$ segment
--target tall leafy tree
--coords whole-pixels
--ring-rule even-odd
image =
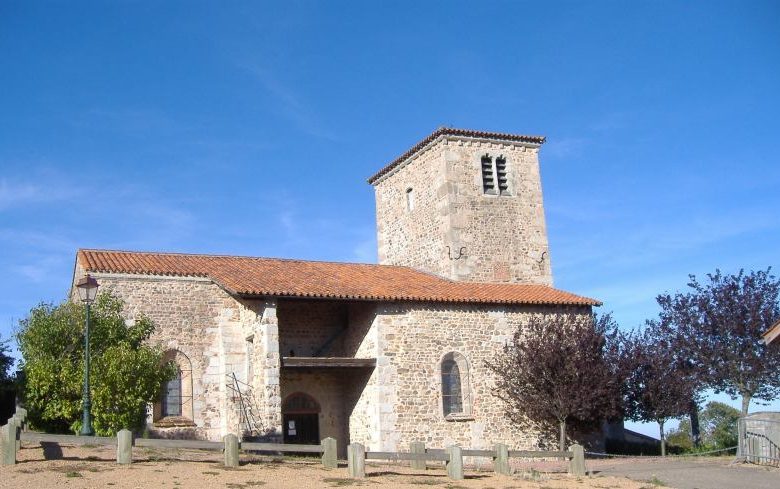
[[[540,426],[545,429],[559,431],[559,445],[561,450],[565,449],[568,425],[591,424],[620,415],[623,378],[622,337],[610,315],[555,314],[534,316],[516,331],[512,339],[487,366],[497,379],[495,395],[505,403],[508,417],[520,426]]]
[[[634,332],[628,341],[630,345],[627,349],[631,372],[628,378],[625,402],[626,417],[639,421],[659,423],[662,456],[666,454],[665,424],[668,420],[680,417],[687,413],[692,399],[698,404],[698,381],[695,371],[689,362],[682,361],[675,349],[675,344],[659,333],[658,328],[651,323],[641,332]]]
[[[703,385],[736,398],[742,397],[742,415],[747,414],[751,400],[770,401],[780,396],[780,349],[767,347],[760,337],[780,316],[780,281],[772,273],[770,269],[746,273],[742,270],[736,274],[722,274],[718,269],[701,283],[694,275],[690,276],[689,290],[683,293],[663,294],[656,297],[661,309],[658,321],[666,336],[675,343],[675,349],[694,364]]]
[[[738,442],[738,421],[741,415],[739,410],[721,402],[710,401],[699,414],[702,428],[702,441],[705,448],[710,449],[717,449],[730,448],[736,446]],[[691,426],[690,422],[683,420],[677,430],[667,438],[671,441],[675,437],[675,443],[684,448],[690,448],[690,434]]]
[[[9,339],[4,340],[0,338],[0,384],[7,384],[12,379],[10,371],[14,363],[14,359],[10,355],[10,350]]]
[[[128,325],[122,316],[123,301],[107,293],[101,293],[93,305],[90,323],[91,384],[93,424],[97,435],[112,435],[124,428],[139,430],[144,424],[147,404],[156,398],[163,383],[174,375],[174,366],[167,364],[163,365],[161,349],[146,344],[155,328],[148,318],[140,318]],[[79,431],[81,427],[82,389],[84,366],[84,307],[67,301],[59,305],[42,304],[32,309],[28,317],[21,321],[17,339],[22,354],[25,379],[24,398],[31,422],[39,428],[54,432]]]

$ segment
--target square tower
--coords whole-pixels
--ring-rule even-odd
[[[553,285],[545,221],[538,156],[544,137],[484,132],[441,127],[369,179],[375,190],[379,260],[380,264],[408,266],[458,281],[501,283],[529,283]]]

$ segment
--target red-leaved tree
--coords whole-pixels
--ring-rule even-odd
[[[540,426],[544,429],[559,430],[559,445],[561,450],[565,449],[568,424],[596,426],[598,422],[620,416],[625,374],[623,369],[622,336],[610,315],[562,314],[535,315],[516,331],[512,339],[492,361],[487,362],[487,366],[497,378],[495,395],[505,403],[507,416],[514,422],[522,426]]]

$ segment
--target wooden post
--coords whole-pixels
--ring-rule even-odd
[[[425,443],[420,441],[416,441],[410,443],[410,449],[411,453],[422,454],[426,453]],[[411,468],[418,470],[426,470],[427,465],[425,460],[411,460]]]
[[[9,421],[9,425],[12,420],[16,428],[15,441],[14,445],[16,452],[21,451],[21,439],[20,434],[21,428],[23,423],[18,414],[14,414],[12,418]]]
[[[569,474],[577,476],[585,476],[586,472],[584,456],[584,448],[578,444],[573,444],[569,449],[573,454],[573,455],[570,461],[569,470]]]
[[[498,474],[506,475],[510,474],[509,460],[508,453],[508,447],[504,444],[499,443],[494,445],[495,455],[493,458],[494,471]]]
[[[3,456],[2,465],[14,465],[16,462],[16,450],[17,428],[13,418],[11,418],[6,425],[3,440]]]
[[[324,467],[330,469],[337,468],[337,440],[331,437],[327,437],[321,441],[322,453],[322,463]]]
[[[0,463],[4,458],[5,450],[8,428],[8,424],[0,426]]]
[[[749,461],[752,463],[758,464],[761,463],[760,454],[760,448],[759,439],[757,436],[749,437],[749,448],[748,448],[750,456]]]
[[[446,465],[447,472],[449,477],[454,480],[464,480],[462,451],[460,447],[456,446],[450,446],[447,450],[449,455],[449,459]]]
[[[350,477],[355,478],[365,478],[365,449],[363,445],[358,443],[348,445],[348,468]]]
[[[117,434],[117,464],[132,464],[132,432],[126,429],[122,429]]]
[[[27,416],[28,412],[25,408],[17,407],[16,412],[26,425],[27,420]]]
[[[238,437],[233,434],[228,434],[223,439],[225,444],[224,453],[224,463],[225,467],[239,467],[239,444]]]
[[[739,458],[744,458],[745,454],[744,440],[745,436],[745,425],[744,427],[745,421],[743,417],[738,420],[738,444],[736,456]]]

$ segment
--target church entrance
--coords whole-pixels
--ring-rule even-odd
[[[320,444],[319,420],[320,407],[316,400],[307,394],[298,392],[290,395],[285,399],[282,409],[283,425],[283,442],[291,444]]]

